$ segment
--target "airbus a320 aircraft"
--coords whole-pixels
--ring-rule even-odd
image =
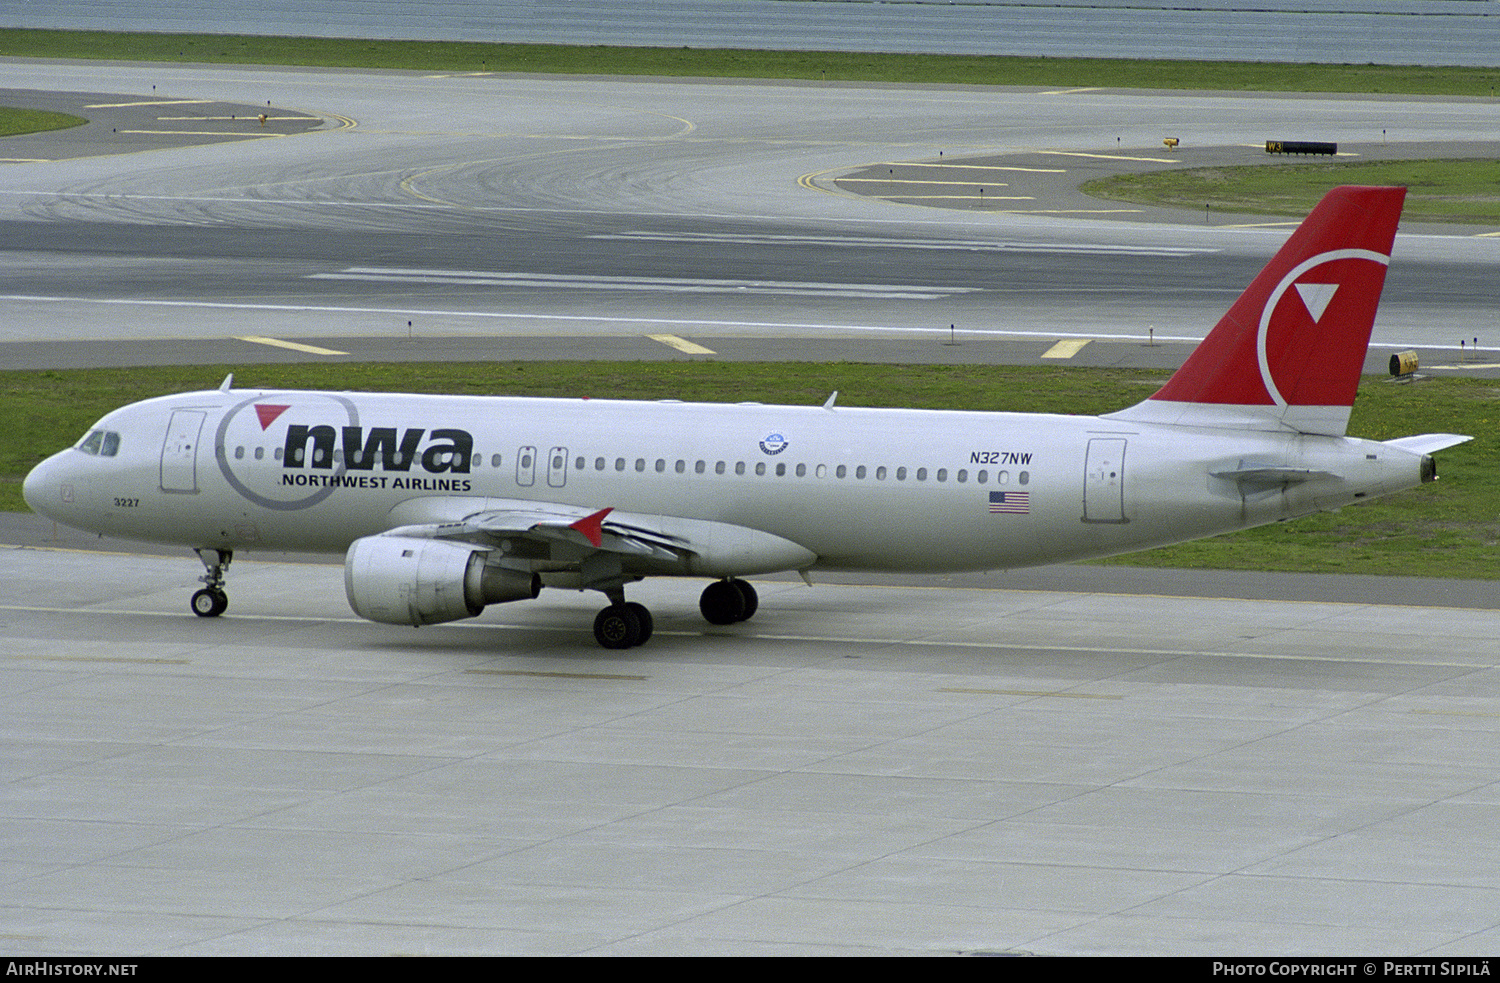
[[[1437,433],[1378,442],[1344,436],[1405,196],[1404,188],[1345,188],[1330,191],[1163,389],[1133,407],[1099,417],[838,407],[832,397],[821,407],[242,390],[230,387],[147,400],[107,414],[78,444],[41,462],[24,481],[24,497],[36,511],[67,525],[103,534],[193,547],[208,569],[191,610],[208,618],[226,611],[225,572],[235,549],[345,552],[346,596],[358,615],[387,624],[427,625],[476,616],[489,604],[535,598],[544,587],[601,591],[610,601],[593,623],[599,644],[622,649],[645,642],[653,630],[650,611],[625,599],[625,586],[652,574],[711,578],[699,605],[708,622],[726,624],[750,618],[758,601],[745,576],[795,570],[949,571],[998,569],[1104,556],[1270,523],[1395,492],[1436,478],[1432,453],[1470,438]]]

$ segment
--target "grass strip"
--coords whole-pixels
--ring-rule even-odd
[[[85,124],[88,120],[68,114],[20,108],[0,107],[0,137],[11,136],[47,131],[65,129]]]
[[[1331,188],[1345,184],[1406,186],[1409,191],[1402,217],[1409,221],[1485,224],[1500,224],[1500,161],[1492,159],[1437,159],[1285,164],[1193,168],[1118,175],[1085,183],[1080,190],[1091,196],[1134,203],[1202,210],[1208,205],[1215,211],[1304,217]]]
[[[890,83],[1354,93],[1387,93],[1495,97],[1500,69],[1486,68],[986,56],[521,44],[195,34],[172,34],[0,29],[0,56],[114,60],[126,53],[131,61],[188,63],[280,65],[435,71],[544,73],[883,82]]]

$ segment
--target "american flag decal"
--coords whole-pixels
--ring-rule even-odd
[[[989,512],[993,514],[1029,514],[1029,492],[1013,491],[991,491],[989,495]]]

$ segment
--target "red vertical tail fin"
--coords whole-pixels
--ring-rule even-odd
[[[1340,187],[1329,192],[1162,389],[1145,401],[1110,417],[1132,421],[1256,429],[1288,429],[1306,433],[1343,435],[1364,362],[1406,190],[1400,187]]]

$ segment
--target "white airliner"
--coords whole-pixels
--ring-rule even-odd
[[[947,571],[999,569],[1110,555],[1270,523],[1403,490],[1436,478],[1431,453],[1470,438],[1438,433],[1379,442],[1344,436],[1405,195],[1404,188],[1351,188],[1330,191],[1165,387],[1138,405],[1100,417],[838,407],[832,397],[821,407],[256,390],[220,389],[141,401],[108,414],[76,445],[41,462],[24,481],[24,497],[37,512],[70,526],[103,534],[193,547],[208,569],[190,607],[204,617],[226,610],[224,574],[235,549],[344,552],[349,604],[361,617],[392,624],[424,625],[477,616],[487,604],[535,598],[543,587],[598,590],[610,600],[593,624],[597,642],[612,649],[641,644],[653,631],[649,610],[625,599],[625,586],[652,574],[706,577],[699,609],[712,624],[747,620],[757,609],[756,593],[742,577],[791,570]]]

